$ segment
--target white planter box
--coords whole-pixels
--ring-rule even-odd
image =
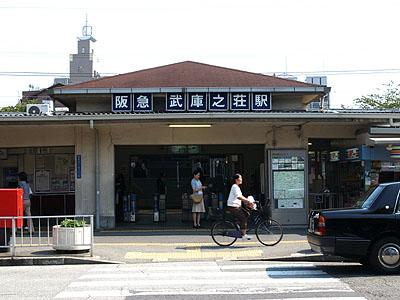
[[[52,229],[53,248],[56,250],[61,250],[65,251],[74,250],[90,250],[91,244],[91,228],[88,224],[83,227],[60,227],[60,225],[55,225]]]

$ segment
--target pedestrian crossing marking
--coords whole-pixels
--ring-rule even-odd
[[[342,300],[366,300],[359,296],[346,284],[324,272],[310,263],[242,263],[206,262],[190,262],[146,263],[127,265],[96,266],[69,284],[67,288],[56,295],[56,299],[91,298],[89,299],[146,296],[151,297],[189,295],[193,296],[206,295],[243,295],[247,298],[251,295],[264,295],[265,299],[317,300],[323,298],[327,300],[333,299]]]
[[[172,259],[219,259],[217,258],[226,259],[231,259],[255,257],[262,257],[263,251],[259,249],[236,250],[226,251],[202,251],[199,249],[194,250],[187,250],[183,252],[178,251],[170,252],[151,252],[139,251],[127,252],[124,259],[135,260],[143,260],[162,261],[166,261]]]

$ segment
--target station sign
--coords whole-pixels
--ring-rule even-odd
[[[166,111],[175,112],[182,112],[186,111],[186,102],[185,93],[167,93],[166,96]]]
[[[204,93],[201,92],[197,93],[187,93],[188,97],[187,110],[190,112],[203,112],[207,111],[207,94],[209,93]]]
[[[207,112],[242,111],[270,111],[272,108],[271,93],[267,92],[242,92],[191,92],[185,93],[181,92],[165,94],[165,112]],[[117,94],[112,94],[112,112],[153,112],[153,93],[119,93]]]
[[[153,98],[151,93],[146,93],[136,94],[137,93],[133,94],[133,111],[136,112],[152,112],[153,110]]]
[[[227,111],[229,107],[228,108],[229,100],[229,94],[226,92],[210,92],[209,95],[209,101],[208,110],[211,111]]]
[[[253,93],[252,102],[252,110],[261,110],[259,111],[271,110],[271,93]]]
[[[130,112],[132,111],[132,107],[131,94],[113,94],[112,97],[112,111],[115,112]]]

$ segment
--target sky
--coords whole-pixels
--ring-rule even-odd
[[[351,107],[355,98],[375,92],[389,81],[400,83],[400,63],[399,54],[400,44],[398,14],[400,10],[400,1],[396,0],[235,0],[127,0],[99,1],[72,0],[66,1],[42,0],[31,1],[13,0],[0,0],[0,107],[15,105],[21,97],[23,91],[32,87],[43,88],[51,86],[55,77],[66,77],[69,72],[69,55],[77,52],[77,37],[81,36],[86,17],[97,41],[91,45],[94,50],[94,69],[104,76],[129,72],[188,60],[258,73],[271,74],[291,74],[302,80],[307,76],[327,76],[328,85],[331,89],[330,99],[332,108]]]

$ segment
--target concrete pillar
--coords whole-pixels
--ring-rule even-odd
[[[95,214],[95,149],[94,130],[89,128],[89,124],[86,126],[77,126],[75,129],[75,161],[78,154],[81,156],[81,178],[75,178],[75,214]]]
[[[100,224],[102,228],[115,228],[115,181],[114,177],[115,163],[114,145],[112,139],[112,135],[111,130],[109,126],[105,127],[98,127],[99,133],[99,158],[100,180],[100,214],[101,212]]]

